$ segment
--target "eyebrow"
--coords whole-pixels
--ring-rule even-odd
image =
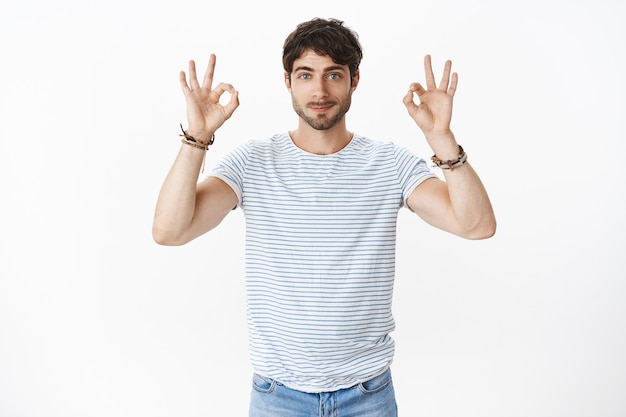
[[[324,68],[323,72],[338,71],[336,70],[342,71],[346,71],[343,66],[338,65],[335,65]],[[310,67],[306,66],[300,66],[292,70],[293,73],[300,71],[313,72],[315,71]]]

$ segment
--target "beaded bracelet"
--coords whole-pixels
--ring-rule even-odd
[[[455,160],[451,160],[443,161],[434,154],[431,158],[435,165],[442,169],[448,169],[451,171],[463,165],[467,160],[467,155],[461,146],[459,144],[459,157]]]
[[[205,146],[198,143],[190,140],[186,138],[181,139],[181,143],[191,146],[195,148],[200,149],[207,151],[208,150],[208,146]]]
[[[212,137],[208,143],[204,143],[196,139],[185,131],[181,122],[180,126],[182,133],[178,136],[182,136],[181,143],[191,146],[195,148],[204,150],[205,152],[202,163],[201,173],[203,173],[205,165],[206,157],[206,152],[209,148],[209,146],[213,144],[215,139],[214,133]]]
[[[180,126],[182,134],[178,135],[183,137],[181,142],[191,146],[199,149],[208,150],[209,146],[213,144],[215,139],[215,135],[214,134],[208,143],[201,142],[190,135],[185,131],[181,122]]]

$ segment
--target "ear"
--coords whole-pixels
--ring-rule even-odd
[[[290,92],[291,89],[291,81],[290,74],[286,72],[284,72],[284,79],[285,85]]]
[[[353,78],[352,76],[351,84],[352,82],[351,89],[354,92],[357,87],[360,79],[360,70],[357,70],[357,71]]]

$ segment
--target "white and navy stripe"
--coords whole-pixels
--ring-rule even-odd
[[[434,177],[424,161],[392,143],[376,142],[357,135],[342,151],[329,155],[316,155],[305,152],[294,145],[287,133],[266,140],[250,141],[231,152],[214,170],[211,175],[221,178],[235,190],[246,219],[246,281],[248,304],[247,312],[251,360],[256,373],[273,378],[294,389],[311,392],[331,391],[355,385],[384,371],[394,357],[394,343],[388,334],[395,328],[391,310],[395,268],[396,215],[414,188],[427,178]]]

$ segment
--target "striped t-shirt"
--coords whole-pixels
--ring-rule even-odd
[[[255,372],[278,381],[291,388],[307,392],[331,391],[352,386],[385,371],[394,356],[394,343],[389,334],[395,327],[391,309],[395,267],[396,224],[398,212],[414,188],[427,178],[434,177],[424,161],[403,148],[390,143],[377,142],[358,135],[341,151],[328,155],[311,154],[296,147],[286,132],[265,140],[250,141],[231,152],[210,174],[226,182],[236,193],[246,218],[246,287],[250,358]]]

